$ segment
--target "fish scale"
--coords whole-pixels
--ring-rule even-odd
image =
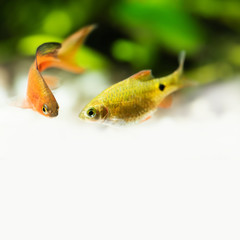
[[[121,119],[127,122],[137,121],[140,118],[151,109],[156,108],[160,100],[159,91],[157,87],[150,82],[143,82],[136,80],[128,80],[128,82],[123,82],[119,83],[119,85],[127,85],[127,87],[123,86],[119,86],[119,92],[117,90],[118,88],[112,88],[102,93],[105,97],[103,103],[109,106],[108,107],[112,116],[116,116]]]

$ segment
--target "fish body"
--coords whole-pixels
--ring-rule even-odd
[[[75,33],[65,40],[62,44],[53,42],[43,44],[38,47],[36,53],[36,57],[34,62],[31,66],[29,71],[28,80],[27,92],[26,97],[20,107],[25,108],[30,108],[36,111],[45,116],[52,117],[56,117],[58,113],[59,106],[50,88],[54,88],[57,84],[57,79],[51,76],[44,76],[40,73],[48,68],[53,67],[61,68],[75,73],[80,73],[84,70],[75,63],[75,56],[79,47],[84,41],[88,34],[94,29],[94,25],[92,25],[81,29]]]
[[[52,117],[54,117],[58,115],[58,111],[59,107],[57,102],[52,92],[43,78],[41,74],[38,70],[36,66],[36,62],[34,62],[31,67],[29,71],[27,91],[26,97],[24,103],[22,107],[27,108],[31,108],[36,111],[45,116]]]
[[[183,69],[184,57],[184,53],[182,53],[180,59],[180,64],[178,69],[173,73],[165,77],[159,78],[154,78],[152,75],[150,70],[144,70],[106,89],[90,102],[81,112],[79,116],[82,120],[100,121],[107,124],[115,124],[122,125],[141,122],[150,117],[154,111],[156,111],[158,107],[168,107],[171,103],[171,94],[184,86],[184,82],[181,77]]]

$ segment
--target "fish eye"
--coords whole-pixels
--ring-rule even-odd
[[[91,118],[92,118],[96,116],[96,109],[94,108],[90,108],[89,110],[88,108],[87,115]]]
[[[162,92],[165,88],[165,85],[164,84],[160,84],[159,87],[159,88]]]
[[[44,114],[48,114],[48,108],[46,104],[45,103],[42,107],[42,110]]]

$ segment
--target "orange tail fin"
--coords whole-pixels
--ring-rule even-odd
[[[43,71],[48,68],[53,67],[60,68],[76,73],[80,73],[84,71],[84,69],[76,64],[75,59],[77,51],[84,41],[88,35],[95,27],[95,25],[91,25],[81,29],[66,39],[62,44],[58,43],[46,43],[41,45],[37,50],[36,56],[37,60],[37,67],[40,72]]]

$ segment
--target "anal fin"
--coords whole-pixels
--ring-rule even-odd
[[[148,116],[139,123],[142,123],[150,119],[152,116]]]

